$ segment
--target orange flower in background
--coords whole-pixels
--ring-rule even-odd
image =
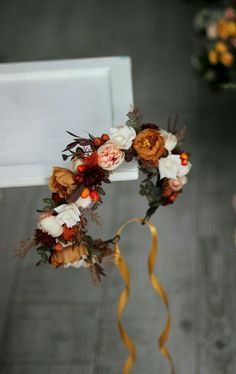
[[[224,19],[222,19],[218,22],[217,27],[219,35],[222,39],[226,39],[232,37],[236,35],[236,22],[232,21],[228,21]]]
[[[227,51],[227,45],[223,42],[218,42],[217,44],[216,42],[215,49],[216,51],[220,53],[222,53],[226,51]]]
[[[147,161],[151,162],[155,167],[156,165],[157,167],[159,158],[164,154],[165,150],[164,145],[165,145],[165,141],[159,130],[151,128],[147,128],[139,133],[134,140],[133,145],[134,150],[137,152],[138,157],[146,161]]]
[[[218,56],[215,50],[210,50],[208,53],[208,58],[211,64],[214,65],[218,63]]]
[[[78,226],[74,226],[70,228],[69,228],[65,225],[63,225],[63,238],[67,241],[69,241],[73,239],[78,232],[79,231],[79,227]]]
[[[221,55],[220,60],[221,61],[223,65],[227,66],[231,66],[233,64],[234,58],[232,54],[233,53],[227,52],[225,52]]]
[[[49,180],[49,186],[50,190],[54,193],[58,193],[61,198],[65,198],[73,192],[76,187],[76,185],[74,179],[74,174],[69,170],[65,168],[57,167],[53,167],[53,172]]]

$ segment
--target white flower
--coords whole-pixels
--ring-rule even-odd
[[[88,198],[82,198],[80,197],[75,203],[77,207],[87,208],[92,202],[92,200],[90,196],[86,197]]]
[[[174,134],[166,132],[167,131],[161,130],[161,134],[165,141],[165,148],[169,151],[167,152],[171,152],[176,146],[178,141],[176,136]]]
[[[86,261],[85,261],[87,258],[87,256],[83,255],[81,259],[77,261],[70,263],[65,264],[64,267],[64,268],[75,267],[73,268],[87,267],[88,265]]]
[[[40,219],[40,221],[38,223],[37,228],[47,233],[53,237],[58,237],[63,234],[63,229],[59,222],[57,220],[55,216],[50,216]]]
[[[77,173],[77,167],[83,164],[83,160],[81,159],[75,158],[71,160],[70,165],[70,169],[73,173]]]
[[[216,39],[218,35],[217,23],[216,25],[215,21],[214,23],[210,23],[207,29],[207,35],[208,39],[213,40],[211,39]]]
[[[136,136],[136,132],[135,131],[132,127],[126,125],[115,128],[111,128],[110,131],[110,140],[111,142],[119,145],[121,149],[128,149],[131,147],[133,140]]]
[[[59,206],[54,209],[58,214],[56,217],[57,221],[62,225],[66,223],[67,227],[72,227],[77,224],[78,221],[80,221],[80,214],[81,214],[78,208],[75,203],[71,203],[69,204],[63,204]]]
[[[171,154],[165,158],[161,158],[159,161],[159,167],[160,175],[161,179],[166,178],[177,179],[175,178],[182,177],[188,174],[190,170],[192,165],[188,162],[186,166],[182,165],[180,156]]]

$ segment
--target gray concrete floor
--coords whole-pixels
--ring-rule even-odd
[[[130,55],[132,59],[135,103],[142,110],[146,121],[157,121],[164,127],[169,115],[179,114],[181,124],[188,126],[188,143],[194,165],[190,181],[183,195],[174,206],[159,210],[152,220],[159,230],[160,250],[157,272],[169,295],[172,313],[172,330],[168,345],[174,357],[177,373],[186,374],[235,374],[235,304],[236,258],[233,237],[235,218],[230,201],[235,191],[235,96],[233,92],[213,93],[193,73],[190,62],[193,39],[192,19],[196,11],[204,2],[194,2],[149,0],[145,1],[65,0],[30,1],[0,0],[0,61],[4,62],[120,55]],[[35,255],[30,255],[23,261],[15,260],[10,249],[11,244],[32,234],[36,208],[40,206],[42,197],[47,194],[47,187],[5,189],[0,208],[1,239],[0,244],[0,337],[1,341],[0,360],[0,374],[78,373],[83,374],[119,374],[127,353],[120,342],[116,326],[115,310],[122,283],[114,267],[99,288],[93,288],[85,271],[54,271],[47,266],[35,269]],[[133,372],[138,374],[169,373],[167,364],[156,348],[156,340],[165,320],[165,308],[149,286],[147,275],[144,270],[147,254],[148,232],[133,226],[128,229],[122,243],[132,274],[132,295],[124,315],[124,322],[137,345],[138,360]],[[104,237],[112,235],[119,225],[130,217],[143,215],[146,203],[138,198],[138,182],[116,182],[107,188],[107,198],[101,210],[103,225],[99,232]],[[92,231],[98,234],[96,227]]]

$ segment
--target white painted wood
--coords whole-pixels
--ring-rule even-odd
[[[108,131],[110,127],[119,125],[126,122],[126,114],[133,103],[131,71],[131,63],[129,57],[110,57],[106,58],[84,59],[4,64],[0,65],[0,108],[1,120],[0,131],[1,141],[0,174],[0,187],[40,185],[46,184],[53,165],[68,167],[68,162],[62,162],[61,151],[73,140],[64,130],[68,130],[82,136],[86,136],[88,132],[97,135]],[[138,179],[138,169],[136,163],[129,163],[124,165],[112,175],[112,181]]]

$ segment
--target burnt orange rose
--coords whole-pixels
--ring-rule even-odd
[[[79,245],[75,244],[76,245],[71,245],[64,248],[60,251],[55,251],[51,254],[50,259],[50,264],[55,267],[57,267],[78,261],[84,257],[82,256],[88,256],[88,252],[87,248],[83,245]]]
[[[153,164],[153,165],[157,167],[159,158],[165,153],[164,146],[165,142],[159,130],[150,128],[147,128],[139,133],[134,140],[133,145],[134,150],[137,152],[138,157]]]
[[[57,167],[53,167],[53,173],[50,178],[49,181],[49,186],[50,190],[54,193],[58,193],[61,198],[65,198],[66,197],[72,193],[76,187],[76,185],[74,179],[74,174],[69,170],[65,168]]]

